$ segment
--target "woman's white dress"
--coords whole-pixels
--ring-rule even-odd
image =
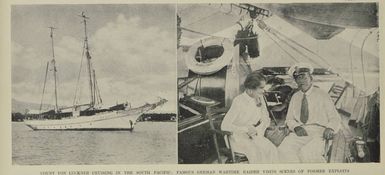
[[[261,96],[261,104],[258,108],[257,101],[244,92],[236,97],[234,99],[231,106],[224,119],[221,126],[221,130],[230,131],[234,134],[229,139],[232,148],[234,152],[242,153],[246,155],[250,163],[278,163],[278,154],[277,149],[274,144],[270,143],[272,142],[263,136],[266,129],[270,124],[270,120],[266,105],[266,104]],[[257,126],[257,135],[251,138],[247,133],[249,127],[258,123],[258,121],[262,122]]]

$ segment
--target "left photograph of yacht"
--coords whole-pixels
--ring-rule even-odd
[[[122,164],[139,163],[176,163],[175,147],[169,145],[176,145],[175,98],[176,87],[175,78],[176,74],[175,57],[176,38],[175,34],[175,5],[162,5],[12,5],[12,122],[12,151],[13,164],[29,165],[62,164],[109,164],[118,163]]]

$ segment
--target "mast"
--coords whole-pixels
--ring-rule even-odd
[[[57,76],[56,72],[57,73],[55,57],[54,48],[53,31],[53,30],[57,28],[52,27],[49,27],[50,29],[51,44],[52,50],[52,60],[53,68],[54,80],[55,100],[55,111],[58,112],[59,112],[58,104],[57,99]]]
[[[89,52],[88,40],[87,33],[87,22],[86,20],[90,18],[86,16],[85,16],[84,12],[82,12],[81,17],[83,18],[84,28],[84,33],[85,37],[84,40],[86,52],[87,61],[87,65],[89,77],[90,95],[90,107],[93,108],[95,104],[94,90],[93,81],[94,81],[93,79],[91,65],[91,56]]]

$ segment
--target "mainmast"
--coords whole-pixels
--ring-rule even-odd
[[[88,40],[87,33],[87,19],[89,19],[89,17],[85,16],[84,12],[82,12],[81,17],[83,18],[84,28],[84,36],[85,34],[84,40],[86,52],[87,61],[87,65],[89,77],[90,95],[90,107],[93,108],[95,104],[95,100],[94,91],[95,91],[94,84],[93,75],[92,77],[93,72],[91,64],[91,56],[89,52]]]
[[[52,61],[51,61],[53,65],[54,82],[55,101],[55,111],[58,112],[59,112],[58,104],[57,99],[57,73],[55,57],[54,47],[53,30],[57,28],[51,27],[49,27],[50,29],[51,44],[52,50]]]

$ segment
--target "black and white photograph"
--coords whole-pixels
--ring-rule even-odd
[[[39,4],[35,5],[11,5],[11,67],[12,107],[12,165],[85,165],[154,164],[177,164],[176,118],[177,100],[176,71],[176,4]]]
[[[178,164],[303,164],[326,163],[380,163],[380,114],[379,6],[377,2],[350,3],[345,1],[337,3],[271,3],[177,4],[177,69],[178,103]]]

